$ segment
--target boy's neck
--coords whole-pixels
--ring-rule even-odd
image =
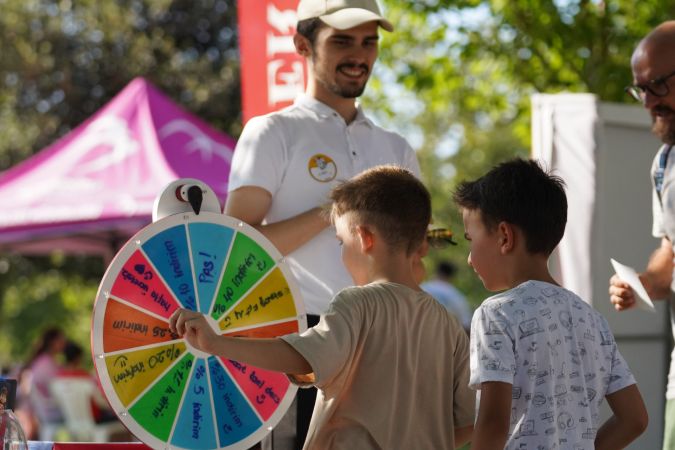
[[[419,286],[414,277],[412,268],[413,264],[413,258],[401,252],[371,256],[371,262],[367,278],[369,283],[388,282],[394,283],[406,286],[414,290],[420,290]]]
[[[515,257],[511,264],[505,266],[512,268],[508,272],[506,280],[507,284],[507,289],[512,289],[527,281],[540,281],[555,285],[560,285],[549,272],[548,265],[548,256],[536,254],[527,254],[520,258]]]

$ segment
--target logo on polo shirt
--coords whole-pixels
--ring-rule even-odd
[[[308,164],[308,170],[312,178],[320,182],[330,182],[337,176],[337,168],[335,163],[329,156],[322,154],[316,154],[311,157]]]

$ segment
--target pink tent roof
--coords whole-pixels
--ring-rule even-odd
[[[0,249],[26,252],[42,252],[59,248],[68,252],[108,253],[150,222],[154,200],[168,183],[178,178],[188,177],[199,179],[211,186],[222,203],[225,199],[231,159],[235,143],[233,139],[215,130],[193,115],[180,108],[143,78],[136,78],[110,102],[80,126],[58,141],[27,160],[0,174]]]

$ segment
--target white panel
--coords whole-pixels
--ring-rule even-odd
[[[554,255],[552,269],[557,280],[589,303],[592,297],[591,248],[590,244],[593,212],[595,201],[595,124],[597,117],[595,96],[586,94],[575,95],[566,93],[565,95],[535,95],[532,100],[534,113],[533,130],[533,157],[539,159],[565,180],[568,203],[568,223],[564,237]]]

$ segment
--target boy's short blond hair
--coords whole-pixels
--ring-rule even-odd
[[[427,228],[431,218],[431,205],[430,194],[423,184],[408,170],[393,165],[384,165],[369,169],[351,179],[340,184],[332,190],[329,197],[332,202],[331,219],[351,212],[355,221],[351,225],[366,225],[374,227],[390,247],[403,250],[409,255],[420,247],[425,238]]]

